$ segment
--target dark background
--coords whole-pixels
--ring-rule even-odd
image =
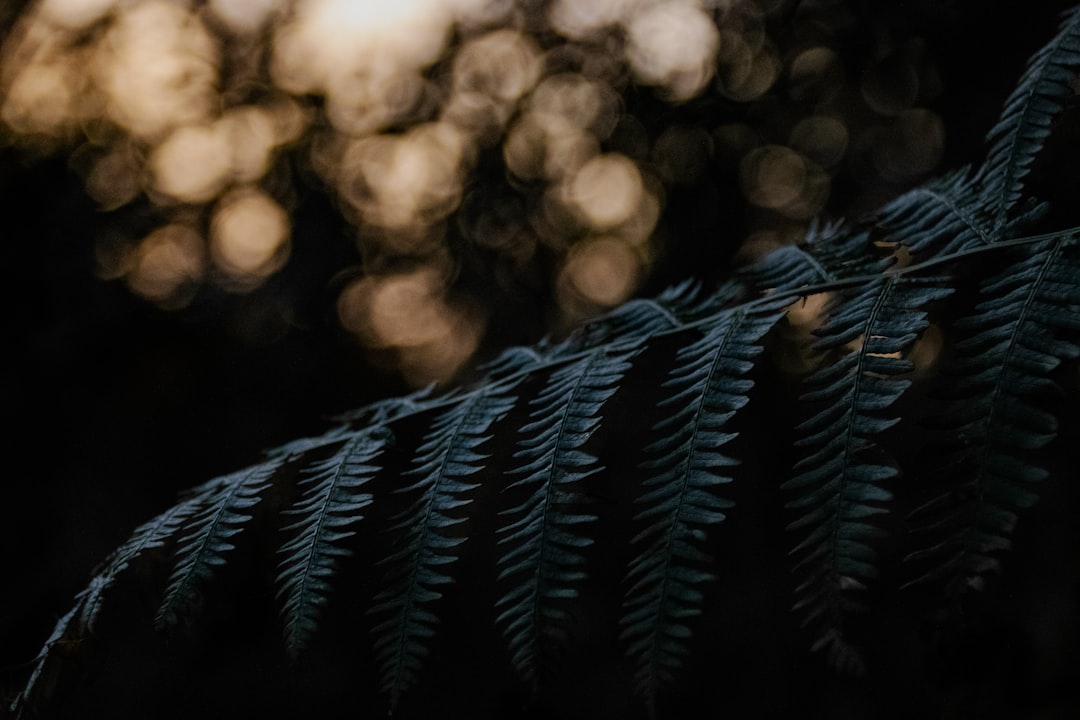
[[[296,210],[294,255],[283,271],[255,293],[239,297],[206,287],[189,308],[175,313],[158,310],[132,295],[121,283],[99,280],[94,273],[93,239],[112,219],[97,211],[63,157],[31,159],[13,147],[0,148],[0,271],[3,275],[3,394],[3,493],[0,497],[0,549],[3,571],[0,592],[0,694],[7,695],[24,681],[34,655],[94,568],[138,524],[170,505],[177,491],[253,462],[262,449],[323,429],[329,416],[408,388],[394,376],[368,366],[362,348],[336,325],[332,288],[336,274],[356,258],[349,230],[319,188],[301,188]],[[930,105],[946,119],[945,169],[981,158],[982,141],[1031,54],[1054,34],[1060,2],[872,2],[853,3],[866,30],[845,33],[844,61],[856,66],[873,52],[873,28],[884,24],[897,34],[923,37],[943,79],[943,93]],[[728,236],[705,269],[692,232],[675,240],[675,248],[643,292],[651,292],[689,273],[713,279],[723,276],[742,229],[736,221],[719,228],[703,207],[697,224]],[[546,298],[541,294],[494,322],[486,348],[537,339],[543,333]],[[840,178],[831,205],[838,214],[856,192]]]

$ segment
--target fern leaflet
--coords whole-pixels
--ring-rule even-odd
[[[956,377],[953,391],[957,399],[942,424],[964,443],[952,453],[946,472],[962,481],[915,512],[912,517],[928,522],[923,530],[948,536],[933,545],[910,553],[908,561],[931,561],[932,567],[915,582],[946,579],[949,593],[983,585],[983,575],[998,568],[995,552],[1008,548],[1018,510],[1031,506],[1037,498],[1031,486],[1046,477],[1047,471],[1025,460],[1024,452],[1046,446],[1057,433],[1057,419],[1041,406],[1040,398],[1060,389],[1049,376],[1062,361],[1080,356],[1080,348],[1074,340],[1059,337],[1061,331],[1080,331],[1080,263],[1075,256],[1078,233],[1070,231],[1023,250],[1025,256],[1001,274],[984,281],[976,314],[959,322],[958,329],[968,335],[956,345],[958,359],[951,368]]]
[[[935,286],[938,281],[913,279],[893,274],[843,294],[814,346],[817,350],[830,353],[850,348],[833,363],[830,357],[807,381],[809,388],[801,398],[805,401],[820,401],[826,406],[797,428],[802,436],[796,443],[810,453],[796,464],[797,474],[782,487],[800,494],[786,505],[802,513],[788,528],[808,533],[792,552],[801,558],[796,567],[805,577],[796,590],[796,608],[805,610],[805,623],[820,626],[814,649],[825,648],[836,666],[858,672],[862,660],[842,635],[846,611],[857,606],[848,593],[876,575],[875,554],[870,542],[877,530],[865,520],[886,510],[883,505],[893,497],[880,483],[899,474],[895,465],[877,446],[876,438],[900,419],[885,414],[911,383],[897,376],[910,371],[911,363],[902,357],[927,324],[925,306],[949,294],[950,290]]]
[[[678,352],[675,366],[663,386],[673,393],[659,404],[671,413],[652,426],[661,438],[645,448],[651,458],[641,465],[648,471],[635,520],[649,523],[632,541],[644,546],[628,566],[622,637],[629,642],[628,652],[635,665],[636,690],[653,706],[658,688],[671,680],[671,673],[681,665],[690,629],[684,621],[701,613],[702,593],[696,586],[716,577],[700,567],[708,558],[699,548],[707,527],[721,522],[730,503],[714,494],[717,487],[732,480],[721,469],[738,463],[719,450],[736,435],[725,430],[730,419],[746,404],[753,382],[745,377],[762,351],[761,340],[784,313],[767,305],[754,314],[740,310],[722,315],[701,337]]]
[[[514,457],[525,461],[511,473],[525,476],[507,488],[527,491],[528,497],[518,505],[500,512],[513,519],[499,529],[501,553],[498,559],[498,581],[508,581],[509,588],[497,602],[498,618],[509,645],[512,664],[519,674],[535,688],[541,638],[560,638],[559,624],[568,616],[557,602],[578,596],[575,584],[584,578],[582,549],[594,540],[577,530],[596,516],[569,509],[582,501],[573,488],[577,483],[601,469],[595,457],[581,449],[600,423],[600,408],[614,394],[636,349],[607,353],[602,348],[581,359],[552,371],[540,393],[532,401],[531,421],[519,429],[522,436]]]
[[[1007,215],[1020,201],[1026,175],[1050,134],[1052,123],[1067,99],[1075,94],[1070,84],[1074,76],[1073,69],[1080,65],[1080,6],[1066,12],[1058,34],[1032,57],[1018,85],[1006,101],[1001,118],[988,134],[989,153],[981,174],[986,180],[992,203],[989,209],[999,226],[1005,223]]]
[[[376,655],[379,663],[382,687],[390,696],[391,708],[396,707],[401,694],[414,680],[426,651],[425,640],[433,634],[438,617],[428,606],[442,596],[437,587],[453,581],[447,567],[459,558],[458,548],[466,538],[453,534],[453,529],[465,520],[457,512],[473,501],[466,495],[479,485],[466,479],[481,471],[486,456],[477,452],[477,448],[489,439],[491,426],[509,412],[516,401],[515,397],[489,390],[470,395],[440,415],[419,449],[413,466],[405,475],[419,479],[396,492],[420,493],[409,509],[395,518],[390,529],[405,533],[405,539],[400,549],[380,563],[389,567],[389,580],[385,589],[377,595],[371,613],[389,616],[374,628]]]
[[[249,510],[260,502],[259,494],[269,486],[269,481],[288,457],[280,457],[211,482],[205,485],[206,495],[200,499],[201,506],[189,521],[186,534],[180,539],[174,567],[155,622],[159,628],[166,629],[174,627],[189,606],[201,584],[212,576],[214,568],[225,564],[225,555],[235,547],[230,540],[240,533],[252,516]]]
[[[196,510],[199,504],[204,498],[201,494],[197,494],[174,506],[157,517],[137,528],[128,541],[114,552],[107,562],[104,570],[93,578],[90,585],[84,592],[80,622],[83,631],[92,632],[102,604],[105,591],[112,587],[122,572],[144,552],[151,549],[163,547],[166,542],[173,537],[179,528]]]
[[[279,599],[283,599],[284,631],[287,649],[294,657],[306,646],[317,627],[319,610],[326,602],[330,590],[329,581],[335,572],[337,559],[351,554],[349,550],[340,546],[341,542],[356,533],[349,528],[363,519],[362,511],[372,502],[372,494],[360,491],[379,470],[375,462],[391,436],[385,427],[376,425],[371,429],[353,435],[332,455],[303,470],[306,477],[299,482],[305,489],[301,498],[294,507],[284,511],[285,515],[300,518],[282,528],[287,532],[295,532],[293,537],[277,551],[286,557],[280,562],[277,580]]]

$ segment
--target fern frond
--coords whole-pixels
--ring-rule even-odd
[[[96,575],[82,595],[82,610],[79,614],[79,624],[83,632],[92,632],[101,608],[105,592],[112,587],[123,572],[146,551],[164,546],[167,541],[175,536],[180,527],[193,515],[204,499],[203,494],[196,493],[150,521],[138,527],[126,543],[115,551],[106,562],[103,570]]]
[[[917,256],[944,255],[980,245],[989,245],[1000,239],[992,216],[987,210],[982,194],[983,188],[967,166],[923,184],[895,198],[877,213],[880,224],[889,231],[890,237],[901,243]]]
[[[390,697],[391,708],[396,707],[402,692],[413,682],[427,651],[426,641],[434,634],[438,617],[429,605],[443,596],[437,588],[454,580],[447,570],[459,557],[459,547],[466,538],[454,534],[454,529],[466,519],[459,512],[473,501],[468,494],[480,484],[468,480],[481,471],[487,456],[476,450],[490,439],[492,426],[510,412],[517,399],[503,390],[490,389],[467,397],[440,415],[421,445],[412,466],[405,474],[417,480],[396,492],[419,494],[410,507],[393,519],[391,529],[405,534],[399,549],[379,563],[389,568],[387,587],[377,595],[371,613],[388,616],[374,628],[376,657],[379,664],[382,688]]]
[[[987,184],[991,204],[988,209],[999,226],[1004,224],[1008,215],[1021,199],[1025,180],[1035,159],[1049,137],[1052,125],[1067,99],[1076,94],[1070,84],[1080,63],[1080,6],[1065,12],[1058,34],[1032,57],[1018,85],[1006,101],[1001,118],[988,134],[989,152],[980,174]]]
[[[502,351],[495,358],[479,367],[485,373],[482,383],[487,384],[497,383],[510,378],[518,376],[542,364],[544,356],[534,348],[525,346],[515,346]]]
[[[361,490],[381,469],[374,463],[391,437],[390,431],[381,424],[355,434],[332,455],[302,470],[305,476],[299,483],[305,490],[295,506],[284,511],[283,515],[299,518],[282,529],[295,534],[277,551],[285,556],[279,565],[277,580],[279,599],[283,599],[284,632],[287,649],[294,657],[306,646],[317,627],[320,608],[325,605],[330,588],[329,581],[336,571],[337,560],[352,553],[340,543],[355,534],[350,528],[363,519],[362,511],[372,502],[372,495]]]
[[[876,439],[900,418],[887,412],[911,383],[898,376],[910,371],[911,363],[902,357],[928,323],[925,306],[949,294],[948,289],[937,286],[938,279],[912,279],[894,273],[844,293],[834,308],[814,347],[828,354],[822,367],[808,378],[803,400],[822,403],[825,407],[797,428],[802,436],[795,443],[809,453],[795,465],[796,475],[782,486],[800,495],[786,505],[800,511],[800,517],[788,526],[806,534],[792,552],[800,558],[795,568],[805,576],[797,590],[796,608],[805,611],[805,623],[819,627],[814,649],[825,648],[833,662],[845,669],[859,670],[862,661],[844,637],[844,620],[849,610],[858,607],[848,591],[859,588],[876,575],[875,552],[870,542],[878,531],[866,520],[887,510],[884,506],[893,496],[881,483],[898,475],[897,467],[879,447]],[[838,351],[844,353],[834,361],[830,356]]]
[[[351,427],[370,427],[376,425],[389,423],[398,418],[422,411],[428,404],[438,401],[434,394],[435,385],[431,384],[406,395],[378,400],[355,410],[338,415],[335,420],[345,424],[331,430],[328,434],[330,440],[335,441]],[[291,443],[282,447],[287,451],[293,449]],[[309,448],[299,446],[298,451]]]
[[[701,337],[678,351],[675,366],[662,386],[671,392],[659,405],[668,413],[651,428],[661,438],[645,448],[650,458],[641,465],[647,472],[642,494],[636,499],[635,521],[649,523],[632,541],[642,548],[629,564],[621,637],[629,643],[627,651],[635,666],[636,690],[652,707],[659,687],[670,681],[672,672],[681,666],[691,631],[685,620],[701,613],[702,594],[698,586],[716,576],[702,567],[708,558],[700,548],[707,528],[722,521],[731,504],[714,493],[719,486],[732,481],[722,470],[739,462],[721,453],[721,448],[736,436],[726,429],[730,420],[747,402],[753,382],[745,377],[762,351],[761,340],[783,315],[779,308],[766,305],[752,313],[741,309],[728,313],[706,328]]]
[[[169,629],[176,625],[198,592],[199,586],[213,575],[215,568],[224,565],[226,554],[235,548],[230,540],[244,530],[244,525],[252,516],[249,511],[260,501],[259,494],[269,486],[269,481],[288,457],[280,457],[210,482],[202,487],[208,492],[200,500],[200,506],[186,524],[186,534],[180,539],[176,554],[176,561],[162,602],[154,622],[161,629]]]
[[[553,349],[550,357],[555,358],[612,343],[624,345],[660,334],[673,332],[718,312],[745,293],[746,287],[742,281],[729,281],[710,293],[705,293],[699,282],[690,280],[682,282],[667,289],[654,298],[636,298],[586,323]]]
[[[1045,204],[1035,203],[1025,207],[1021,213],[1003,224],[997,222],[993,214],[993,205],[986,196],[996,190],[983,185],[981,178],[973,175],[969,167],[964,167],[915,188],[894,199],[876,214],[877,222],[889,232],[889,237],[900,243],[920,260],[930,257],[939,258],[991,245],[1014,238],[1032,226],[1045,215],[1048,208]]]
[[[106,592],[112,588],[123,573],[147,551],[163,547],[174,537],[179,529],[219,487],[222,479],[215,479],[186,493],[181,501],[153,519],[136,528],[129,539],[109,556],[84,589],[76,595],[74,606],[57,623],[36,658],[34,668],[24,689],[11,708],[21,718],[23,711],[36,695],[39,682],[55,645],[77,645],[93,633],[105,599]]]
[[[536,673],[543,639],[559,639],[567,612],[558,603],[578,595],[577,584],[584,578],[582,549],[592,543],[592,538],[580,532],[580,526],[593,522],[596,518],[575,508],[583,501],[574,486],[602,468],[595,457],[581,449],[599,425],[602,406],[615,393],[637,349],[609,353],[602,349],[552,371],[540,393],[531,401],[530,421],[521,428],[516,457],[524,461],[510,473],[523,476],[506,489],[519,489],[529,495],[524,501],[499,513],[511,519],[499,529],[498,580],[509,586],[497,602],[498,618],[509,646],[512,665],[525,681],[536,687]]]
[[[914,582],[945,580],[950,595],[968,587],[981,587],[985,574],[998,569],[997,552],[1008,548],[1018,512],[1037,501],[1034,485],[1046,477],[1048,471],[1030,462],[1025,453],[1046,446],[1057,434],[1057,418],[1044,408],[1043,397],[1061,390],[1050,375],[1064,360],[1080,356],[1074,333],[1080,330],[1080,261],[1077,257],[1078,234],[1074,229],[1017,251],[1023,256],[1003,272],[983,282],[975,314],[958,322],[957,329],[966,335],[956,345],[957,359],[952,366],[954,403],[941,424],[964,443],[952,453],[948,465],[940,470],[961,481],[912,514],[933,537],[947,537],[908,555],[908,561],[929,562],[932,567]]]
[[[740,276],[761,293],[790,291],[813,286],[840,282],[857,276],[878,274],[888,266],[888,259],[873,254],[869,229],[862,226],[845,226],[835,224],[822,227],[813,226],[804,241],[797,245],[786,245],[774,250],[741,271]]]
[[[73,621],[78,617],[86,617],[86,598],[98,589],[102,576],[95,577],[87,588],[76,596],[76,603],[68,612],[57,621],[52,631],[34,660],[34,667],[22,691],[17,695],[9,708],[16,720],[21,720],[28,713],[33,714],[39,696],[42,692],[41,684],[46,674],[46,665],[57,659],[54,648],[78,641],[71,638]]]

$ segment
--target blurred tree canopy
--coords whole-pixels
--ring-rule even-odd
[[[248,461],[257,449],[313,430],[324,416],[409,387],[454,380],[500,347],[562,332],[586,317],[689,276],[713,283],[745,259],[802,238],[809,225],[859,214],[934,174],[981,156],[984,137],[1031,50],[1051,34],[1065,3],[794,0],[42,0],[7,3],[0,10],[0,195],[3,205],[10,345],[17,365],[6,385],[10,476],[19,478],[0,510],[4,547],[16,547],[29,521],[58,535],[9,559],[14,578],[29,578],[37,590],[5,598],[0,615],[6,692],[51,622],[37,611],[64,606],[97,561],[182,486]]]
[[[92,255],[94,272],[161,310],[193,316],[210,304],[244,305],[256,332],[275,334],[311,321],[311,294],[376,365],[398,372],[413,386],[451,379],[483,347],[530,340],[691,273],[711,280],[730,270],[732,258],[800,240],[814,217],[826,221],[873,207],[939,169],[949,147],[968,153],[974,130],[962,122],[949,129],[946,77],[977,86],[996,70],[984,52],[967,72],[942,74],[952,49],[938,39],[971,27],[972,13],[960,3],[862,3],[831,0],[597,0],[590,2],[277,0],[184,2],[164,0],[42,0],[11,16],[4,43],[0,114],[7,153],[23,160],[62,156],[102,216],[77,244]]]

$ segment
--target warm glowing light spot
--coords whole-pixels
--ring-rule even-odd
[[[640,269],[640,261],[638,255],[624,243],[612,238],[599,238],[574,247],[562,271],[562,277],[566,287],[578,297],[595,306],[610,307],[625,301],[636,288]],[[572,299],[562,298],[564,305],[572,303]]]
[[[232,176],[240,183],[253,182],[261,178],[268,170],[277,138],[273,116],[266,109],[255,106],[244,106],[227,110],[217,124],[218,130],[230,149]]]
[[[568,196],[575,209],[587,223],[596,229],[610,228],[628,219],[640,202],[644,192],[643,182],[636,164],[624,156],[612,152],[590,159],[575,175],[568,186]]]
[[[42,18],[55,25],[75,30],[87,27],[101,19],[118,4],[118,0],[45,0],[39,5]]]
[[[441,110],[440,119],[458,127],[471,136],[479,147],[488,147],[498,143],[503,136],[507,124],[513,113],[513,107],[488,95],[475,92],[457,92],[451,95]]]
[[[640,200],[629,218],[611,230],[611,234],[630,244],[646,259],[651,259],[652,250],[649,246],[648,242],[657,223],[662,209],[662,203],[657,194],[647,190],[640,195]]]
[[[543,160],[543,176],[549,180],[560,179],[576,172],[600,151],[599,143],[592,134],[562,122],[549,120],[545,126],[546,138],[545,154]]]
[[[390,276],[377,284],[371,297],[368,309],[372,343],[376,346],[418,346],[434,341],[447,334],[451,328],[451,320],[443,299],[445,290],[442,274],[433,269],[427,268],[410,274]]]
[[[173,308],[187,304],[192,283],[202,278],[205,263],[203,240],[195,230],[185,225],[171,224],[152,232],[139,245],[125,280],[132,291],[145,298],[166,307]]]
[[[258,108],[268,114],[273,124],[276,145],[287,145],[299,139],[308,128],[310,122],[309,111],[302,107],[294,100],[286,96],[282,96],[269,100]]]
[[[210,225],[211,253],[216,265],[234,278],[249,282],[263,279],[283,265],[287,256],[289,233],[289,219],[284,209],[265,193],[257,190],[243,190],[223,198],[216,210]]]
[[[585,3],[578,0],[556,0],[549,9],[548,19],[554,29],[565,37],[576,39],[586,39],[600,30],[626,21],[636,4],[635,0],[591,0]]]
[[[146,0],[123,7],[99,44],[94,69],[98,85],[106,97],[108,114],[113,120],[136,136],[154,138],[179,125],[192,124],[208,117],[217,94],[218,52],[215,42],[197,17],[178,5],[160,0]]]
[[[281,10],[285,0],[209,0],[207,4],[210,11],[216,18],[231,30],[239,34],[247,34],[256,32],[262,27],[277,13]]]
[[[61,59],[47,63],[36,63],[28,65],[17,74],[8,89],[0,111],[0,119],[18,133],[59,134],[72,124],[77,94],[78,73],[71,63]]]
[[[476,314],[467,314],[463,313],[455,316],[455,322],[450,331],[434,340],[421,346],[405,347],[398,350],[399,363],[403,377],[412,387],[422,387],[435,383],[448,383],[475,353],[481,339],[484,328],[484,324]]]
[[[547,140],[547,134],[542,123],[534,115],[526,115],[510,129],[503,143],[503,158],[509,171],[519,178],[526,180],[534,180],[543,177]]]
[[[112,210],[128,203],[137,197],[142,188],[140,177],[141,169],[132,149],[125,145],[119,145],[95,161],[86,179],[86,188],[89,195],[105,210]]]
[[[614,125],[617,118],[619,99],[608,86],[592,81],[579,73],[561,73],[545,78],[536,88],[529,99],[529,107],[532,113],[544,119],[546,123],[556,126],[563,120],[576,128],[586,129],[599,136],[606,136]]]
[[[278,27],[271,62],[271,73],[278,86],[292,93],[327,92],[332,95],[335,89],[348,85],[347,79],[358,74],[386,78],[417,70],[435,61],[444,49],[454,17],[454,4],[433,0],[299,0],[291,21]]]
[[[520,119],[509,131],[503,145],[503,156],[509,170],[519,178],[530,180],[545,178],[551,180],[561,178],[575,172],[599,152],[599,144],[594,136],[558,115],[530,113]]]
[[[698,94],[711,79],[719,40],[719,34],[714,23],[700,8],[684,1],[640,5],[629,22],[627,58],[634,73],[643,84],[659,86],[664,94],[675,100],[686,100]]]
[[[533,42],[518,32],[504,29],[495,31],[467,42],[454,58],[452,73],[453,92],[479,93],[507,103],[515,102],[535,86],[541,68],[538,50]]]
[[[398,361],[407,380],[414,385],[449,379],[475,351],[483,331],[483,320],[477,309],[447,302],[444,275],[441,270],[428,266],[406,273],[379,277],[367,276],[348,285],[339,296],[338,313],[342,325],[370,347],[390,349],[398,352]]]
[[[358,141],[349,147],[343,160],[340,191],[368,221],[384,228],[406,228],[419,224],[430,224],[445,217],[459,205],[463,184],[464,165],[470,160],[471,147],[460,131],[448,122],[423,124],[400,136],[376,136]]]
[[[789,148],[775,145],[768,145],[751,151],[744,157],[740,167],[740,183],[744,194],[750,202],[761,207],[777,209],[794,202],[803,190],[807,179],[807,165],[802,156]]]
[[[187,126],[177,130],[152,152],[149,163],[154,189],[179,201],[195,203],[211,200],[221,191],[230,177],[232,149],[227,135],[221,131],[221,126]]]

